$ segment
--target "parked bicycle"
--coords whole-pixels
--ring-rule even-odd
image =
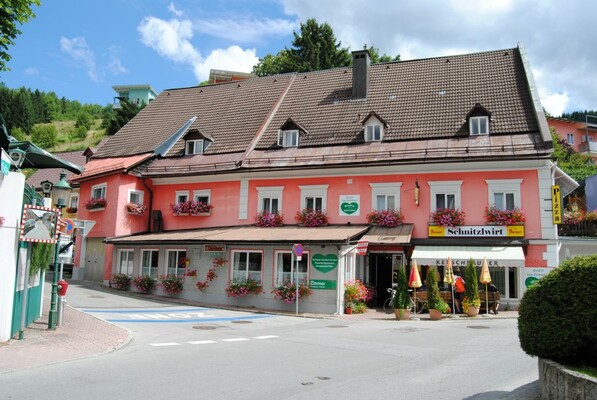
[[[396,290],[393,288],[387,288],[388,293],[392,295],[384,301],[383,305],[383,309],[386,314],[390,314],[394,313],[393,299],[396,294]],[[422,300],[417,297],[417,306],[415,310],[415,303],[411,296],[410,303],[411,301],[411,312],[414,313],[420,314],[426,306],[426,300]]]

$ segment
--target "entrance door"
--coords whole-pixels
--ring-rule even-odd
[[[379,307],[383,306],[384,301],[392,295],[386,290],[392,286],[392,254],[370,254],[369,274],[371,281],[370,283],[374,285],[376,289],[376,306]]]

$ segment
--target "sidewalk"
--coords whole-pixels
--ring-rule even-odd
[[[25,330],[24,340],[13,339],[6,343],[0,343],[0,374],[27,368],[35,367],[77,359],[113,351],[125,345],[131,340],[132,334],[126,330],[75,309],[67,305],[64,308],[63,325],[58,327],[53,332],[47,329],[48,314],[50,299],[46,296],[44,300],[44,307],[42,317]],[[363,320],[379,320],[396,321],[394,314],[386,314],[380,309],[370,309],[366,313],[346,315],[328,315],[304,313],[299,314],[300,317],[358,321]],[[175,304],[183,304],[193,306],[203,306],[205,305],[187,300],[152,295],[140,295],[130,292],[122,292],[95,284],[84,282],[75,282],[100,291],[116,292],[120,295],[160,301]],[[443,321],[460,321],[465,322],[478,321],[489,322],[493,319],[518,318],[518,311],[502,311],[497,315],[481,316],[474,318],[460,315],[456,318],[446,315],[439,323]],[[280,313],[279,311],[247,309],[221,306],[231,310],[294,316],[294,313]],[[421,314],[411,315],[413,321],[429,321],[429,314]]]

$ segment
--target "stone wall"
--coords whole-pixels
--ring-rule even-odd
[[[597,400],[597,379],[593,378],[587,376],[568,369],[559,364],[552,361],[539,358],[539,373],[541,400],[554,400],[558,399],[575,400]]]

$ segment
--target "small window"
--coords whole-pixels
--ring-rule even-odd
[[[326,210],[327,194],[327,190],[330,185],[304,185],[299,187],[301,190],[301,209],[307,209],[325,212]]]
[[[105,199],[106,197],[106,185],[104,182],[104,184],[92,186],[91,193],[91,199],[96,200],[101,199]]]
[[[272,213],[277,213],[279,210],[279,199],[274,197],[263,197],[261,211],[266,211]]]
[[[175,275],[181,277],[185,273],[186,264],[184,261],[186,258],[186,250],[167,250],[167,270],[169,275]]]
[[[568,133],[567,136],[567,143],[570,145],[574,145],[574,135],[572,133]]]
[[[69,207],[75,209],[77,209],[78,208],[79,198],[78,194],[71,194],[69,201]]]
[[[122,249],[124,250],[119,250],[119,259],[118,268],[116,272],[128,275],[128,276],[132,276],[133,272],[133,268],[134,250],[126,249]]]
[[[471,117],[469,121],[470,127],[470,135],[489,135],[489,118],[486,116],[479,116],[477,117]]]
[[[150,276],[156,278],[158,277],[158,262],[159,250],[141,250],[141,274]]]
[[[186,153],[187,155],[198,154],[203,154],[204,145],[204,141],[205,140],[202,139],[198,140],[190,140],[186,141]]]
[[[189,201],[189,191],[176,191],[175,196],[175,204],[182,203]]]
[[[262,270],[263,256],[262,252],[248,251],[233,251],[232,276],[232,282],[245,282],[249,279],[253,280],[259,284],[262,284]]]
[[[143,191],[134,190],[130,190],[129,193],[129,203],[137,204],[139,205],[143,205],[143,199],[144,195]]]
[[[284,131],[279,131],[278,136],[278,145],[284,147],[298,147],[299,135],[299,130],[282,130]]]
[[[435,197],[436,203],[436,210],[441,209],[447,208],[448,209],[456,209],[456,196],[455,194],[445,193],[436,193],[436,199]]]
[[[370,125],[365,126],[365,140],[366,142],[377,141],[381,141],[382,139],[382,125],[380,124],[374,124]]]
[[[195,190],[193,193],[193,200],[200,203],[207,204],[211,204],[211,192],[210,188],[205,190]]]
[[[292,253],[288,251],[276,251],[276,286],[281,285],[287,282],[294,283],[297,279],[297,274],[299,284],[308,285],[308,280],[309,252],[304,252],[298,264],[298,275],[296,269],[296,260],[293,261]]]
[[[378,211],[393,210],[400,210],[400,188],[403,183],[397,182],[389,182],[387,183],[371,183],[369,184],[372,190],[372,208]]]
[[[282,210],[282,195],[284,187],[257,187],[258,193],[258,208],[257,212],[267,211],[271,213],[280,213]]]

